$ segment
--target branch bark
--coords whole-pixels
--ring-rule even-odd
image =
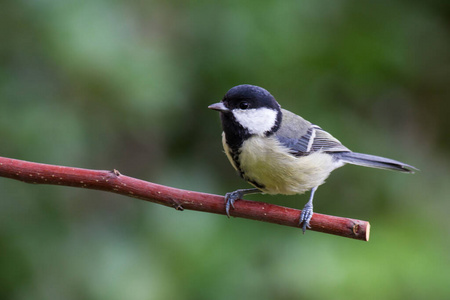
[[[37,163],[14,159],[0,157],[0,176],[34,184],[43,184],[60,185],[107,191],[171,207],[180,210],[193,210],[225,215],[225,201],[223,196],[178,189],[141,180],[120,174],[117,170],[110,171],[85,169]],[[238,200],[235,204],[235,208],[230,211],[232,216],[250,219],[294,227],[299,227],[300,210],[280,206],[256,201]],[[310,222],[311,230],[365,241],[369,241],[370,226],[368,222],[359,220],[314,213]]]

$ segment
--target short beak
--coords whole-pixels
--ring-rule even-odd
[[[226,107],[225,106],[222,102],[217,103],[213,104],[207,107],[210,109],[215,110],[221,112],[229,112],[230,110]]]

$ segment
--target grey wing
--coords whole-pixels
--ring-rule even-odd
[[[313,124],[299,116],[292,113],[286,110],[282,110],[283,118],[280,128],[275,134],[276,138],[286,147],[290,149],[292,154],[298,156],[308,155],[313,152],[319,151],[330,152],[345,152],[350,151],[347,147],[343,146],[340,142],[330,134],[322,129],[318,126]]]
[[[341,144],[341,142],[335,138],[330,134],[318,126],[314,125],[313,125],[315,136],[312,143],[311,151],[319,151],[321,150],[327,152],[346,152],[350,151],[348,148]]]

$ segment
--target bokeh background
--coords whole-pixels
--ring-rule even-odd
[[[0,177],[0,299],[443,299],[450,299],[450,129],[450,6],[447,0],[417,1],[152,1],[96,0],[85,1],[27,0],[2,0],[0,14],[0,155],[30,161],[95,169],[116,169],[130,176],[175,187],[218,194],[249,186],[234,173],[221,149],[219,116],[206,106],[217,101],[234,85],[248,83],[266,87],[282,105],[328,130],[352,150],[394,158],[417,166],[421,171],[413,175],[349,166],[336,170],[316,194],[314,211],[371,221],[372,235],[368,243],[312,232],[301,235],[301,230],[224,216],[173,209],[109,193],[57,186],[30,185]],[[248,198],[301,209],[309,196],[254,196]]]

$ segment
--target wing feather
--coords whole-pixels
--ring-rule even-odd
[[[335,138],[330,134],[318,126],[313,124],[299,116],[283,109],[282,111],[283,115],[283,119],[279,130],[275,133],[275,137],[286,147],[289,148],[291,153],[296,156],[303,156],[317,151],[330,152],[345,152],[350,151],[347,147],[343,146],[340,141]]]

